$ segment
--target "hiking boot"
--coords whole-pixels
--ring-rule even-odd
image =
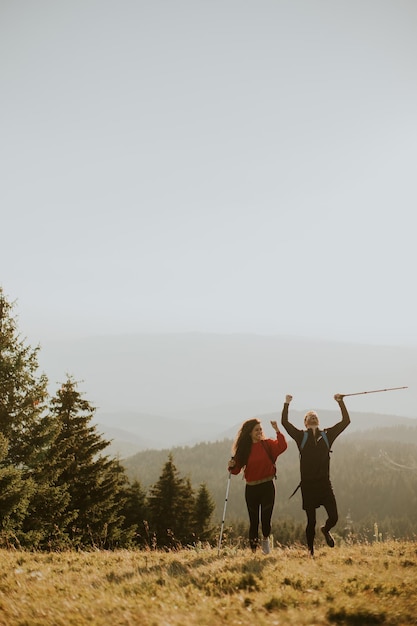
[[[327,531],[324,525],[323,527],[322,525],[321,530],[325,538],[326,542],[329,547],[333,548],[335,544],[334,540],[332,536],[328,530]]]
[[[270,544],[268,536],[267,538],[262,538],[262,553],[266,555],[270,553]]]

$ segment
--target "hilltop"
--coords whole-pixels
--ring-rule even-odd
[[[169,553],[150,551],[108,551],[48,553],[31,553],[0,551],[0,564],[2,575],[0,622],[2,626],[21,626],[27,624],[118,626],[224,626],[233,624],[267,626],[282,624],[290,626],[309,626],[382,624],[392,626],[417,624],[417,563],[415,543],[391,541],[352,545],[342,542],[332,550],[320,546],[314,559],[307,558],[305,549],[295,546],[289,548],[275,547],[269,556],[255,555],[234,545],[225,546],[218,557],[217,550],[201,546]]]

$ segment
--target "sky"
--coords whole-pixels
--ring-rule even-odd
[[[0,133],[2,241],[0,248],[0,285],[15,304],[22,332],[32,340],[100,334],[186,332],[288,335],[387,345],[417,346],[415,275],[416,262],[415,221],[417,194],[417,3],[413,0],[257,0],[176,0],[73,0],[66,2],[0,0]]]

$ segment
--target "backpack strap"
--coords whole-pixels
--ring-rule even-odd
[[[328,437],[326,432],[325,431],[321,431],[321,433],[322,437],[326,444],[329,450],[330,450],[330,447]]]
[[[300,450],[304,450],[303,449],[307,441],[308,437],[308,430],[304,431],[302,440],[300,446]]]
[[[301,486],[301,481],[290,496],[289,499],[291,499],[295,494]]]
[[[303,432],[303,437],[300,446],[300,450],[303,450],[308,438],[308,430],[307,430]],[[326,432],[324,431],[320,431],[320,433],[328,449],[330,450],[330,447],[328,437]]]
[[[275,473],[274,478],[276,479],[277,474],[276,473],[276,465],[270,452],[269,448],[266,444],[265,441],[261,440],[261,442],[271,461],[273,465]]]

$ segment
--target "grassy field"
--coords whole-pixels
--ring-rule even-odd
[[[148,626],[291,625],[301,626],[345,624],[362,626],[367,624],[400,625],[417,624],[417,542],[380,542],[370,545],[338,546],[333,549],[319,547],[313,560],[304,547],[274,548],[269,556],[253,555],[250,551],[225,547],[218,556],[217,549],[193,549],[167,553],[126,551],[106,552],[27,553],[14,551],[0,551],[0,626],[129,626],[133,625]]]

